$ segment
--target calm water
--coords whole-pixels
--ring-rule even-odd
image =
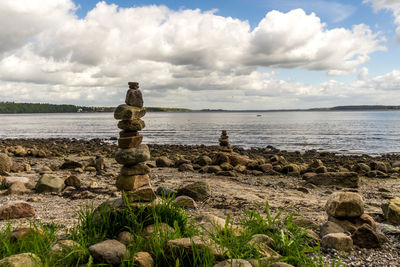
[[[227,129],[231,144],[246,147],[263,147],[270,145],[281,149],[294,150],[304,150],[315,149],[331,151],[340,151],[374,153],[385,152],[400,152],[400,111],[385,111],[371,112],[359,111],[355,112],[283,112],[245,113],[241,112],[229,113],[159,113],[155,112],[146,114],[144,118],[147,127],[142,131],[145,143],[172,144],[196,144],[217,145],[221,129]],[[58,137],[84,139],[95,138],[107,139],[118,136],[118,129],[112,113],[76,113],[72,114],[32,114],[0,115],[0,138],[43,138]]]

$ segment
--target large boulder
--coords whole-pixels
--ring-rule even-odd
[[[135,165],[142,162],[148,161],[150,158],[150,152],[148,146],[144,144],[142,144],[135,148],[123,149],[122,149],[116,152],[115,157],[116,161],[120,164],[125,165]]]
[[[60,192],[64,189],[65,185],[63,179],[59,177],[53,176],[47,174],[43,174],[38,181],[36,185],[36,192],[38,193],[51,192]]]
[[[22,201],[18,201],[16,202],[8,203],[7,205],[3,206],[0,207],[0,220],[4,220],[22,218],[31,217],[35,215],[35,211],[32,205],[27,202]]]
[[[89,247],[89,251],[93,258],[98,262],[102,263],[106,263],[116,265],[120,264],[122,261],[128,257],[128,250],[124,244],[114,239],[110,239],[93,245]]]
[[[389,202],[385,203],[381,205],[382,210],[387,221],[388,221],[394,224],[400,224],[400,198],[396,197],[397,198],[390,199]]]
[[[17,254],[6,257],[1,260],[0,261],[0,266],[9,267],[7,266],[14,267],[37,267],[42,266],[41,261],[39,257],[32,253],[20,253],[22,254]]]
[[[303,176],[303,179],[310,183],[317,185],[332,185],[345,187],[354,188],[359,187],[360,181],[360,180],[357,173],[355,172],[328,172],[326,173],[321,173],[311,176]]]
[[[6,172],[10,172],[12,165],[12,161],[10,157],[8,157],[8,155],[4,153],[0,153],[0,174]]]
[[[352,192],[335,192],[329,197],[325,206],[326,211],[329,216],[337,217],[341,218],[342,217],[357,217],[361,216],[364,212],[364,202],[362,198],[359,194]]]
[[[177,195],[184,195],[188,196],[192,198],[196,201],[202,201],[209,197],[211,193],[210,186],[207,182],[203,181],[198,181],[186,185],[182,187],[177,190]]]

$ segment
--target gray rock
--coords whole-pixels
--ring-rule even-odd
[[[383,233],[383,234],[390,235],[400,235],[400,228],[392,225],[381,223],[377,223],[376,226],[377,230]]]
[[[167,187],[163,186],[158,186],[156,190],[156,194],[160,196],[169,196],[176,195],[177,193],[177,191]]]
[[[73,240],[59,240],[50,249],[52,254],[60,254],[64,252],[69,252],[74,249],[82,247],[80,245],[80,244]]]
[[[102,242],[93,245],[88,248],[90,249],[88,249],[90,253],[96,261],[102,263],[106,263],[115,265],[119,264],[125,259],[128,257],[128,252],[125,245],[118,241],[113,239],[109,240],[106,240]]]
[[[135,165],[139,163],[144,162],[150,159],[150,152],[148,146],[144,144],[140,144],[137,148],[122,149],[116,152],[115,157],[116,161],[121,164],[124,165]]]
[[[142,236],[146,239],[155,238],[159,238],[161,234],[163,236],[168,236],[172,235],[175,231],[174,228],[169,225],[165,223],[160,223],[156,225],[155,224],[149,225],[144,228],[143,227]]]
[[[64,181],[63,179],[59,177],[53,176],[47,174],[43,174],[38,181],[36,185],[36,192],[38,193],[51,192],[61,192],[65,186]]]

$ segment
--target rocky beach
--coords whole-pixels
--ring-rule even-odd
[[[293,211],[306,228],[312,231],[320,243],[328,232],[335,241],[325,241],[324,256],[328,260],[340,256],[343,262],[352,266],[397,266],[400,233],[398,208],[400,156],[395,154],[369,155],[345,155],[316,151],[294,152],[281,151],[273,147],[245,149],[233,146],[231,152],[216,146],[185,146],[148,144],[152,157],[145,163],[151,170],[152,185],[159,196],[168,191],[180,196],[190,197],[186,203],[192,216],[211,215],[224,219],[229,214],[235,223],[244,215],[243,210],[255,210],[262,213],[267,200],[273,213],[283,209]],[[121,167],[114,159],[117,146],[113,140],[33,139],[29,140],[3,139],[0,143],[1,158],[0,163],[2,186],[0,201],[1,227],[10,223],[14,226],[27,225],[30,220],[39,220],[46,223],[52,222],[70,228],[77,222],[78,211],[87,205],[98,206],[106,200],[120,198],[122,193],[114,186]],[[325,205],[332,195],[340,192],[350,192],[361,197],[363,212],[358,211],[357,216],[365,214],[365,222],[370,226],[358,241],[354,240],[350,247],[344,248],[337,244],[335,233],[342,231],[348,240],[364,224],[361,219],[345,220],[328,216]],[[28,217],[11,219],[13,215],[4,212],[5,207],[15,201],[23,201],[28,207]],[[52,182],[46,182],[46,177],[53,177]],[[326,225],[328,221],[335,226]]]

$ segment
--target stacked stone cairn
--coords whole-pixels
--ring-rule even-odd
[[[232,147],[230,145],[229,141],[229,137],[226,130],[222,130],[221,136],[220,136],[219,140],[220,150],[224,152],[232,152]]]
[[[150,202],[154,200],[156,196],[150,182],[150,168],[144,163],[150,159],[150,152],[147,145],[141,144],[143,136],[138,133],[145,127],[145,123],[141,119],[146,113],[146,109],[143,105],[143,98],[137,82],[128,82],[129,88],[126,94],[125,104],[119,105],[114,112],[114,119],[119,120],[118,127],[122,130],[119,135],[118,144],[119,149],[116,153],[115,158],[118,163],[123,165],[120,174],[117,178],[116,185],[119,190],[126,194],[127,198],[130,202]]]
[[[360,194],[353,192],[334,192],[328,199],[325,207],[328,217],[328,221],[321,225],[320,229],[321,243],[323,247],[346,251],[353,249],[353,245],[362,248],[375,248],[380,247],[383,243],[387,242],[387,238],[384,234],[377,230],[376,223],[372,217],[364,212],[364,201]]]

